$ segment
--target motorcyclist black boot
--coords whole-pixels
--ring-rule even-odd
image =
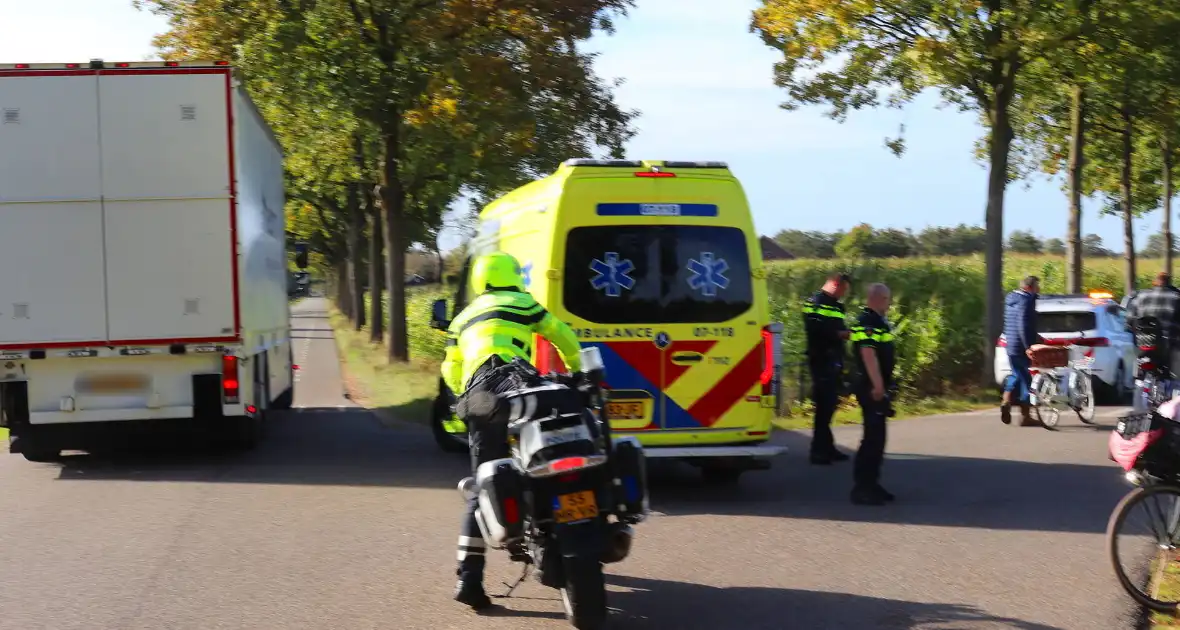
[[[492,601],[487,595],[483,587],[482,583],[473,579],[465,580],[460,579],[457,584],[454,596],[455,600],[470,607],[475,610],[484,610],[492,606]]]

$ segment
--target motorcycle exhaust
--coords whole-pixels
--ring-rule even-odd
[[[633,540],[633,528],[626,524],[622,523],[611,523],[608,535],[606,550],[604,555],[603,562],[607,564],[620,562],[628,557],[630,552]]]

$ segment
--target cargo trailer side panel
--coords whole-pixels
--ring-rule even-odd
[[[235,296],[235,237],[233,227],[233,133],[228,71],[211,70],[105,70],[99,77],[99,95],[105,223],[108,340],[115,342],[171,342],[236,338],[238,326]]]
[[[96,77],[93,72],[58,72],[0,73],[0,270],[0,348],[41,347],[104,340],[107,328],[104,285],[103,221]]]
[[[243,331],[255,335],[287,330],[289,326],[289,304],[286,290],[287,278],[283,158],[281,150],[262,118],[246,95],[240,89],[234,91],[235,108],[237,229],[240,272],[240,303]],[[246,338],[244,342],[248,347],[267,342]]]

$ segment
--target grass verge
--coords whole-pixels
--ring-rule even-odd
[[[356,331],[345,316],[333,308],[329,314],[341,360],[341,365],[346,386],[353,401],[378,412],[383,421],[392,418],[402,421],[426,423],[429,419],[430,405],[438,391],[439,363],[421,359],[402,364],[389,362],[385,345],[370,342],[368,330]]]
[[[991,408],[998,408],[999,403],[994,396],[978,395],[958,395],[945,397],[916,399],[900,402],[896,408],[896,416],[891,421],[917,417],[973,411]],[[777,419],[774,424],[779,429],[788,430],[809,429],[813,425],[814,407],[808,403],[790,409],[788,415]],[[862,420],[861,411],[854,401],[846,399],[833,418],[833,425],[850,425],[861,424]]]
[[[1159,584],[1159,599],[1166,601],[1176,601],[1177,596],[1180,596],[1180,567],[1173,563],[1169,563]],[[1150,627],[1154,630],[1180,630],[1180,616],[1173,614],[1156,612],[1152,611],[1150,615]]]

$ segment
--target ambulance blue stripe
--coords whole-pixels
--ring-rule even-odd
[[[593,346],[598,347],[603,360],[607,382],[612,389],[639,389],[647,391],[654,397],[660,396],[659,389],[628,363],[624,360],[608,345],[604,343],[583,343],[583,346]]]
[[[650,204],[628,203],[599,203],[597,207],[597,215],[602,216],[668,216],[666,215],[650,215],[642,211],[642,205],[679,205],[679,215],[672,216],[715,217],[719,214],[718,206],[714,204]]]
[[[592,345],[599,348],[610,387],[617,389],[640,389],[650,392],[656,399],[664,401],[662,405],[664,423],[662,428],[673,429],[699,429],[703,426],[685,410],[667,396],[662,396],[660,390],[623,359],[606,343],[583,343],[584,346]],[[652,422],[658,426],[661,414],[658,406]]]

